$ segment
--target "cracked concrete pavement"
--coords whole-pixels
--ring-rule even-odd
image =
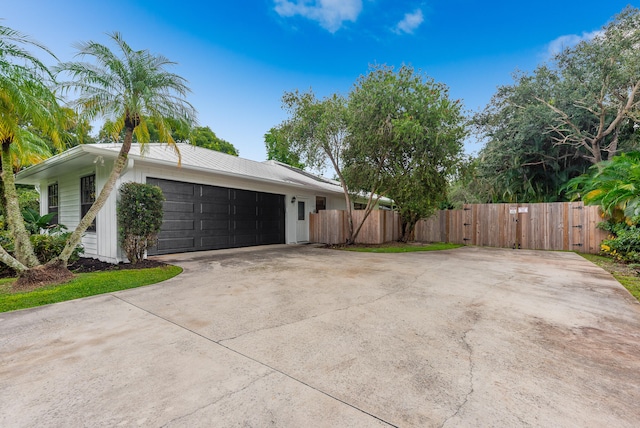
[[[161,284],[0,315],[0,427],[86,426],[279,426],[419,427],[536,426],[633,427],[640,418],[640,305],[607,273],[575,254],[466,247],[450,251],[396,254],[351,253],[304,246],[273,246],[164,256],[158,258],[184,266],[184,273]]]

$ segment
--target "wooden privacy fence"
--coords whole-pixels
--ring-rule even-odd
[[[329,244],[345,244],[348,234],[348,215],[346,211],[340,210],[322,210],[315,214],[310,214],[309,218],[310,222],[310,242]],[[356,239],[356,243],[365,244],[380,244],[386,242],[397,241],[401,235],[401,221],[399,213],[387,210],[374,210],[369,214]],[[364,210],[353,210],[354,224],[355,229],[364,216]]]
[[[437,212],[435,216],[425,220],[420,220],[416,226],[415,237],[417,241],[434,242],[448,242],[469,245],[512,248],[554,250],[567,250],[597,254],[600,250],[600,244],[607,236],[606,232],[597,228],[597,224],[602,220],[598,206],[585,206],[582,201],[561,203],[509,204],[466,204],[462,210],[444,210]]]

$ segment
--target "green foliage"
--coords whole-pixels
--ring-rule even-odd
[[[345,165],[344,171],[345,179],[351,189],[380,193],[392,199],[406,224],[402,240],[408,240],[417,221],[432,214],[446,197],[447,179],[460,159],[463,140],[466,134],[460,101],[449,99],[448,88],[410,67],[404,66],[395,71],[392,67],[378,66],[357,81],[349,97],[349,144],[344,153]]]
[[[601,249],[603,253],[619,261],[636,263],[640,263],[640,229],[637,222],[618,222],[608,221],[600,224],[601,228],[611,233],[610,237],[601,243]]]
[[[519,74],[514,76],[515,81],[513,85],[499,87],[490,104],[473,118],[473,125],[480,136],[486,140],[486,144],[478,155],[472,193],[479,195],[482,202],[553,202],[563,199],[560,189],[568,180],[585,172],[591,163],[570,146],[556,144],[554,132],[545,132],[553,122],[553,112],[536,98],[552,98],[556,100],[556,104],[565,109],[570,107],[569,97],[558,90],[557,77],[548,67],[539,67],[532,76]]]
[[[78,274],[76,278],[65,284],[46,287],[29,292],[12,293],[9,286],[5,284],[0,285],[0,312],[4,312],[33,307],[101,294],[143,286],[160,282],[171,278],[182,272],[182,268],[175,266],[168,266],[155,268],[134,270],[116,270],[112,271]]]
[[[39,212],[29,207],[26,208],[21,211],[25,222],[25,226],[28,232],[32,234],[39,234],[42,229],[47,229],[54,225],[50,221],[55,217],[56,213],[51,213],[40,216]]]
[[[127,182],[120,187],[120,200],[117,206],[118,226],[121,245],[130,262],[135,264],[143,259],[146,251],[155,243],[162,224],[163,216],[163,203],[165,199],[159,187],[141,183]]]
[[[31,186],[24,186],[18,185],[17,188],[19,206],[23,209],[27,209],[28,208],[39,212],[40,204],[40,193]]]
[[[569,194],[581,197],[586,204],[599,205],[605,213],[611,216],[615,216],[617,211],[623,212],[627,218],[640,216],[640,152],[632,152],[616,156],[609,161],[604,161],[590,168],[589,173],[569,181],[565,187]]]
[[[54,259],[61,253],[66,244],[67,240],[71,234],[71,232],[61,232],[63,233],[41,234],[35,234],[30,237],[36,255],[41,262],[45,263]],[[84,248],[81,246],[77,246],[69,259],[70,264],[77,261],[84,252]]]
[[[72,90],[77,96],[72,104],[80,111],[80,118],[89,122],[99,116],[110,122],[108,132],[116,140],[124,129],[124,138],[119,154],[105,183],[95,201],[76,227],[59,259],[63,263],[67,262],[71,249],[79,243],[83,234],[92,223],[99,211],[104,205],[126,163],[134,136],[144,152],[144,145],[150,141],[150,126],[156,126],[160,141],[165,142],[179,154],[172,132],[177,130],[187,135],[195,121],[196,111],[186,98],[190,90],[185,79],[167,69],[176,64],[162,55],[153,54],[148,50],[134,50],[125,42],[120,33],[116,32],[109,35],[117,50],[112,51],[108,46],[92,41],[77,44],[78,51],[77,57],[92,59],[92,63],[83,61],[60,63],[55,71],[70,76],[72,80],[59,83],[58,87],[64,94]]]
[[[29,238],[36,256],[41,263],[46,263],[57,257],[62,251],[66,244],[67,240],[71,234],[70,232],[65,232],[60,229],[50,229],[50,233],[37,234],[32,234]],[[12,255],[15,249],[14,239],[9,231],[0,231],[0,244],[4,248]],[[72,253],[70,260],[73,264],[84,252],[83,246],[77,246]],[[5,265],[0,265],[0,272],[12,271],[9,267]]]
[[[216,136],[216,134],[208,127],[196,127],[193,133],[193,143],[197,146],[217,151],[235,156],[239,155],[238,150],[229,142]]]
[[[619,14],[595,36],[557,54],[549,65],[541,65],[531,74],[515,74],[514,84],[500,87],[486,108],[474,116],[473,123],[480,138],[487,141],[478,156],[477,181],[483,184],[470,193],[479,194],[484,202],[548,202],[565,199],[564,186],[569,180],[585,173],[590,166],[604,160],[610,160],[617,154],[639,149],[637,127],[640,116],[640,50],[636,49],[640,41],[640,10],[628,7]]]
[[[271,128],[264,136],[268,160],[274,160],[304,170],[305,166],[300,160],[300,156],[292,151],[290,142],[287,137],[287,131],[282,126]]]

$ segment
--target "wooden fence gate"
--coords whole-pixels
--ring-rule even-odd
[[[433,217],[417,222],[415,234],[416,240],[428,242],[448,242],[471,245],[511,248],[555,250],[566,250],[597,254],[600,250],[600,243],[607,237],[607,233],[597,228],[597,224],[602,220],[598,206],[586,206],[581,202],[561,203],[511,204],[475,204],[465,205],[462,210],[441,210]]]

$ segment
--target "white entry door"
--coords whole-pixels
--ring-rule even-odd
[[[299,242],[309,242],[309,215],[307,207],[308,200],[304,199],[297,199],[297,214],[296,241]]]

